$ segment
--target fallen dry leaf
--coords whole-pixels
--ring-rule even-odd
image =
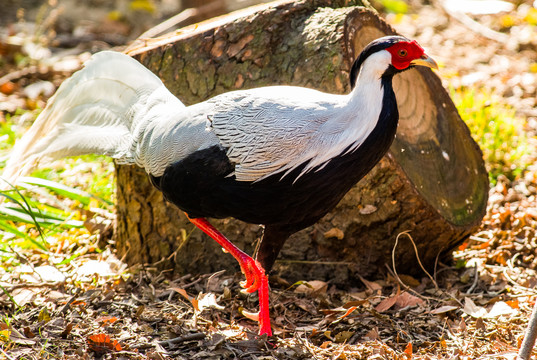
[[[112,324],[118,320],[117,317],[111,316],[101,316],[97,318],[96,321],[101,323],[102,326],[106,326],[107,325]]]
[[[342,319],[346,317],[352,313],[353,311],[357,309],[357,307],[355,306],[353,306],[349,308],[348,309],[342,316],[338,317],[338,319]]]
[[[455,310],[459,308],[458,306],[449,305],[445,305],[438,308],[434,309],[429,312],[432,314],[440,314],[448,312]]]
[[[396,296],[392,296],[382,300],[375,308],[375,310],[379,312],[383,312],[388,310],[392,307],[394,306],[397,301],[397,297]]]
[[[348,341],[355,333],[356,332],[350,331],[342,331],[335,335],[335,342],[338,343],[343,343]]]
[[[88,344],[89,350],[95,353],[100,356],[108,352],[115,351],[121,351],[122,347],[117,340],[111,340],[108,334],[99,333],[99,334],[89,336],[87,340]]]
[[[73,327],[73,323],[68,323],[66,327],[62,333],[60,334],[61,338],[66,339],[67,337],[71,332]]]
[[[420,285],[421,283],[420,281],[413,277],[409,275],[403,274],[399,274],[399,279],[406,285],[410,287],[416,287]]]
[[[11,331],[6,329],[4,330],[0,330],[0,341],[5,342],[7,342],[9,340],[11,332]]]
[[[377,211],[377,207],[373,205],[369,204],[368,204],[359,210],[360,215],[361,214],[364,215],[368,215],[373,213]]]
[[[388,310],[394,306],[397,302],[400,295],[400,287],[398,287],[397,290],[396,294],[393,295],[381,301],[375,308],[375,310],[379,312],[383,312]]]
[[[341,229],[337,228],[334,227],[324,233],[324,237],[327,238],[335,238],[339,240],[342,240],[344,237],[345,236],[343,231]]]
[[[469,315],[475,318],[495,318],[504,315],[509,316],[517,314],[518,310],[513,308],[503,301],[497,301],[488,312],[486,308],[476,305],[468,296],[465,300],[463,311]]]
[[[9,341],[15,343],[19,345],[34,345],[38,342],[34,339],[30,339],[25,336],[16,329],[14,328],[10,328],[9,331]]]
[[[364,278],[361,276],[359,276],[360,279],[364,284],[367,288],[369,290],[372,292],[376,292],[382,290],[382,286],[379,284],[373,281],[369,281]]]
[[[519,309],[519,300],[515,299],[516,300],[508,300],[504,302],[512,308],[515,309]]]
[[[12,82],[10,81],[8,81],[0,85],[0,92],[7,95],[11,95],[15,90],[16,89],[16,85]]]
[[[410,341],[405,348],[404,352],[407,357],[411,359],[413,355],[413,349],[412,344]]]
[[[464,300],[464,304],[463,311],[467,314],[475,318],[481,318],[487,315],[487,310],[483,307],[477,305],[468,297],[467,296]]]
[[[423,305],[425,303],[424,300],[409,293],[405,291],[398,296],[396,298],[396,304],[399,309],[411,306]]]
[[[190,302],[196,311],[199,311],[198,302],[198,301],[196,298],[190,297],[186,291],[187,290],[181,289],[183,288],[172,287],[171,290],[175,291],[180,294],[186,299]]]
[[[364,338],[372,341],[380,339],[379,338],[379,334],[378,329],[377,327],[373,327],[364,337]]]
[[[494,304],[490,311],[486,314],[485,318],[495,318],[504,315],[509,316],[514,315],[518,313],[518,310],[508,305],[505,301],[499,301],[495,303]]]
[[[317,280],[310,280],[312,281],[302,282],[301,284],[296,287],[295,292],[298,293],[317,295],[325,295],[328,288],[328,283],[323,281]]]
[[[223,310],[226,308],[225,307],[218,304],[216,300],[216,297],[214,293],[200,293],[198,296],[197,301],[198,299],[197,307],[198,305],[198,311],[202,312],[204,310],[209,308],[213,308],[219,310]]]

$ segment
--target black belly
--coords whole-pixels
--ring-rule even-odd
[[[170,166],[160,178],[152,177],[152,181],[163,193],[166,199],[173,203],[193,218],[200,217],[222,218],[231,217],[250,223],[270,225],[286,225],[293,229],[299,229],[312,225],[333,208],[348,191],[377,163],[387,150],[393,139],[394,133],[389,131],[374,139],[370,138],[357,149],[352,152],[334,158],[320,170],[312,170],[298,177],[306,164],[300,166],[282,178],[282,174],[276,174],[257,182],[237,181],[234,176],[229,176],[234,168],[227,157],[224,149],[216,146],[194,153],[185,159]]]

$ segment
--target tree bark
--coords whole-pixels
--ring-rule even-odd
[[[409,231],[423,265],[430,270],[438,259],[448,258],[452,249],[463,241],[478,225],[485,211],[488,189],[488,178],[480,152],[437,76],[427,69],[413,69],[395,77],[394,86],[399,105],[400,123],[396,139],[388,155],[348,193],[336,208],[315,225],[291,236],[283,249],[274,271],[292,281],[299,279],[328,279],[337,284],[353,284],[358,274],[369,277],[385,270],[385,264],[391,265],[393,251],[397,272],[415,274],[420,272],[412,244],[407,237],[400,238],[396,250],[394,246],[398,234]],[[189,27],[161,38],[138,44],[128,52],[157,74],[171,91],[188,105],[227,91],[277,84],[299,85],[334,93],[349,92],[348,70],[365,44],[378,37],[396,33],[372,11],[364,7],[342,5],[350,1],[323,1],[281,2],[256,7]],[[161,268],[173,268],[180,273],[209,272],[224,269],[239,270],[231,256],[222,254],[219,246],[193,227],[178,209],[162,200],[162,195],[151,186],[142,169],[126,166],[117,166],[117,249],[131,263],[158,263]],[[213,220],[214,225],[246,252],[252,254],[263,231],[258,225],[246,224],[233,219]]]

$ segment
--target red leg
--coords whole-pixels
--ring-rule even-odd
[[[263,334],[272,335],[269,312],[269,293],[268,279],[262,266],[248,255],[237,247],[226,238],[204,218],[197,218],[193,219],[189,218],[190,221],[219,244],[238,261],[242,271],[245,275],[246,281],[240,284],[245,288],[248,294],[258,290],[259,302],[259,322],[260,328],[259,335]]]

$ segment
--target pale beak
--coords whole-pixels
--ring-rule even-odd
[[[438,66],[434,59],[433,59],[425,54],[424,54],[419,58],[411,61],[410,64],[411,65],[423,66],[428,67],[434,69],[438,69]]]

